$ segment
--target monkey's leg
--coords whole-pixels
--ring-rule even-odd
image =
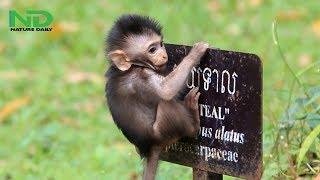
[[[156,118],[155,122],[152,127],[152,135],[156,145],[152,146],[148,155],[146,158],[146,163],[144,171],[144,175],[143,179],[146,180],[153,180],[155,177],[157,169],[159,157],[161,151],[169,142],[174,140],[174,131],[175,127],[170,122],[166,121],[171,118],[172,119],[173,114],[168,113],[168,109],[169,109],[173,110],[170,102],[166,102],[162,101],[158,104]],[[169,118],[168,116],[167,114],[169,114]]]
[[[149,154],[147,158],[146,156],[146,161],[144,171],[143,179],[146,180],[154,180],[155,178],[157,168],[158,164],[159,156],[161,152],[162,148],[159,146],[153,146],[151,149]]]
[[[164,147],[171,144],[175,142],[180,138],[184,136],[192,136],[198,132],[199,126],[199,122],[195,123],[194,124],[193,115],[183,102],[173,100],[171,101],[160,101],[158,105],[157,110],[156,119],[152,127],[152,135],[156,145],[152,147],[149,155],[147,158],[144,176],[144,180],[152,180],[154,179],[157,167],[159,156],[161,152]],[[190,100],[191,106],[194,102]],[[199,96],[195,95],[197,101],[198,97]]]
[[[187,134],[192,130],[193,126],[191,125],[192,120],[192,116],[184,104],[176,101],[160,101],[158,105],[157,110],[156,119],[152,127],[152,134],[154,141],[155,145],[151,149],[149,154],[147,157],[146,164],[144,172],[144,180],[153,180],[155,176],[157,168],[160,153],[164,147],[173,143],[177,141],[181,137]]]
[[[161,144],[167,145],[172,143],[176,141],[183,136],[189,136],[190,132],[194,132],[194,125],[193,115],[189,109],[183,102],[176,100],[170,101],[160,101],[157,108],[156,120],[153,125],[153,133],[155,140]]]

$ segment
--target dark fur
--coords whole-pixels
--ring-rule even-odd
[[[186,134],[191,132],[194,127],[193,113],[185,106],[184,102],[175,98],[169,101],[165,101],[156,95],[154,88],[148,82],[150,76],[155,76],[159,72],[155,72],[150,69],[133,65],[129,70],[123,72],[111,65],[106,75],[108,80],[106,87],[106,95],[109,109],[116,124],[128,140],[138,148],[139,152],[142,157],[152,157],[152,147],[159,146],[163,147],[174,140],[180,137],[193,134]],[[157,22],[149,18],[135,15],[124,15],[117,20],[111,30],[107,40],[108,46],[108,52],[117,49],[123,49],[125,46],[123,39],[125,36],[144,33],[150,30],[161,36],[161,27]],[[157,119],[159,130],[161,134],[161,138],[156,137],[152,126]],[[160,111],[160,119],[155,118]]]
[[[120,71],[115,67],[111,66],[108,71],[107,74],[108,81],[106,85],[106,94],[108,106],[115,123],[129,141],[137,147],[141,156],[144,157],[148,155],[152,141],[149,134],[145,130],[141,125],[149,122],[142,122],[141,118],[137,119],[135,118],[140,115],[136,113],[144,113],[148,117],[154,119],[156,118],[152,116],[155,114],[156,104],[151,102],[147,103],[150,107],[144,107],[145,111],[141,111],[143,104],[140,104],[138,100],[143,95],[140,93],[136,94],[136,95],[128,93],[129,94],[120,93],[127,88],[129,82],[125,80],[128,74],[135,73],[135,71],[139,71],[139,69],[130,68],[131,73],[127,72],[124,73]]]
[[[141,156],[144,157],[148,157],[150,152],[151,145],[160,145],[161,142],[155,139],[150,131],[156,118],[158,104],[162,102],[162,109],[164,118],[167,119],[166,123],[161,123],[159,127],[165,131],[162,131],[164,140],[169,140],[175,137],[185,135],[186,129],[193,126],[192,123],[193,122],[191,113],[184,106],[182,101],[174,99],[172,101],[164,102],[155,95],[153,93],[147,83],[148,75],[144,72],[144,68],[139,67],[131,68],[128,72],[122,73],[113,66],[111,66],[107,74],[108,80],[106,87],[106,93],[108,105],[112,116],[115,122],[127,139],[137,147]],[[133,89],[129,88],[133,85]]]
[[[161,31],[162,27],[160,25],[157,21],[146,16],[142,16],[131,14],[128,15],[123,15],[116,21],[114,25],[110,31],[108,36],[107,39],[107,53],[114,50],[123,48],[125,43],[124,38],[130,35],[133,35],[142,34],[146,32],[146,30],[151,30],[157,34],[161,36],[162,36]]]
[[[150,148],[153,143],[150,135],[146,132],[141,129],[139,129],[141,125],[138,123],[148,123],[146,122],[141,122],[137,123],[134,117],[137,112],[141,114],[141,105],[137,99],[140,99],[141,94],[136,96],[132,96],[131,94],[119,94],[119,88],[125,88],[127,86],[125,84],[121,87],[120,82],[125,78],[133,71],[137,71],[137,69],[132,68],[127,72],[123,72],[111,65],[106,75],[109,80],[106,86],[106,90],[107,102],[111,113],[114,120],[116,124],[121,130],[128,140],[135,145],[138,149],[141,156],[144,157],[148,155]],[[158,22],[148,17],[144,17],[137,15],[122,15],[114,24],[108,35],[107,40],[107,53],[111,51],[125,47],[125,37],[132,35],[145,33],[146,30],[151,30],[161,36],[161,27]],[[156,114],[156,108],[157,104],[151,102],[147,103],[150,107],[144,107],[144,109],[148,109],[148,112],[143,112],[151,119],[155,119],[154,114]],[[127,101],[123,100],[126,99]]]

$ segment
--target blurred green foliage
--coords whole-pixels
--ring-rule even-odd
[[[320,37],[320,3],[316,1],[301,1],[297,0],[287,1],[265,0],[227,1],[173,1],[169,0],[157,1],[122,1],[110,0],[106,1],[66,0],[46,1],[0,0],[0,112],[2,116],[0,120],[0,178],[11,179],[134,179],[139,178],[142,172],[142,162],[137,155],[133,146],[129,144],[114,124],[105,104],[104,91],[105,80],[103,76],[108,64],[104,55],[104,39],[107,31],[118,16],[124,13],[137,13],[157,18],[163,26],[165,42],[191,45],[198,41],[207,41],[211,46],[224,49],[255,53],[262,59],[264,66],[264,142],[264,179],[277,178],[291,178],[308,174],[314,175],[319,173],[319,136],[315,139],[301,165],[298,169],[295,160],[303,141],[311,131],[320,121],[319,111],[320,53],[319,49]],[[23,13],[25,9],[41,9],[49,11],[54,17],[54,32],[10,32],[8,26],[8,9],[13,9]],[[161,162],[158,173],[158,179],[192,179],[192,171],[187,167]],[[272,31],[272,21],[278,20],[278,37],[284,55],[292,70],[296,73],[304,88],[294,82],[295,78],[289,71],[273,42]],[[305,96],[303,89],[313,94],[309,97]]]

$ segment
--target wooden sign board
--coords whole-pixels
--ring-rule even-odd
[[[250,179],[260,179],[262,172],[262,66],[259,57],[253,54],[244,53],[214,49],[209,49],[201,60],[200,65],[193,68],[187,83],[187,88],[199,87],[201,94],[199,101],[199,107],[201,123],[199,133],[197,138],[183,138],[178,142],[167,147],[161,155],[162,160],[196,168],[206,171]],[[169,59],[169,66],[173,68],[187,55],[192,47],[179,45],[165,44]]]

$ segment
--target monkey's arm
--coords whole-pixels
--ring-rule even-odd
[[[196,43],[193,47],[190,52],[182,61],[176,68],[176,69],[169,74],[165,77],[159,75],[155,76],[152,77],[155,79],[151,79],[151,84],[152,82],[153,87],[155,87],[156,94],[162,99],[167,100],[171,100],[179,91],[183,87],[186,80],[193,66],[198,63],[208,47],[207,43],[200,42],[202,43]]]

